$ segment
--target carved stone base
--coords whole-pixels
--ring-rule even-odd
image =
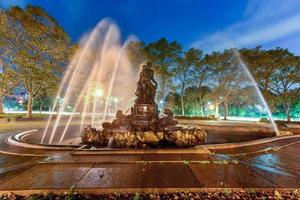
[[[133,131],[112,130],[106,131],[97,130],[89,126],[83,131],[82,138],[82,142],[85,144],[102,147],[107,147],[111,139],[111,147],[120,148],[136,148],[159,147],[189,147],[205,143],[207,135],[203,129],[193,127],[185,128],[180,128],[176,127],[159,132],[147,131],[143,132]]]

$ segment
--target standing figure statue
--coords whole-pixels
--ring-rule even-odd
[[[137,96],[137,100],[136,98],[135,103],[142,104],[154,104],[155,102],[155,96],[157,87],[157,83],[154,78],[154,72],[152,68],[152,64],[151,62],[147,62],[146,64],[142,66],[142,70],[140,74],[139,80],[137,84],[137,89],[135,93],[135,95]]]

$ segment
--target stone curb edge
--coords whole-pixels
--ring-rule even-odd
[[[263,144],[280,140],[292,138],[300,138],[300,135],[278,136],[249,141],[243,142],[230,143],[216,144],[208,144],[195,146],[194,148],[180,149],[175,150],[173,149],[120,149],[116,149],[112,150],[108,149],[102,149],[88,150],[80,149],[80,145],[67,146],[59,145],[61,146],[49,145],[31,144],[18,141],[20,137],[24,137],[26,135],[36,131],[36,129],[16,134],[9,137],[7,142],[10,144],[27,148],[47,149],[50,150],[74,150],[73,154],[77,155],[82,154],[144,154],[167,153],[196,153],[194,154],[201,153],[210,153],[211,150],[219,150],[231,148],[243,147],[255,145]]]
[[[255,140],[248,141],[244,142],[228,143],[220,144],[215,144],[199,145],[206,148],[210,150],[218,150],[232,148],[243,147],[255,145],[263,144],[276,141],[281,140],[292,138],[300,138],[300,135],[291,135],[287,136],[277,136],[271,137]]]

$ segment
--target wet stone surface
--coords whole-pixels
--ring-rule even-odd
[[[87,155],[74,154],[74,150],[56,150],[52,151],[48,150],[39,150],[48,153],[43,157],[10,155],[0,154],[0,190],[5,190],[64,189],[69,190],[70,188],[97,189],[116,189],[121,190],[129,187],[135,189],[142,188],[146,189],[185,188],[300,188],[300,156],[299,158],[300,138],[295,137],[258,145],[254,145],[236,148],[219,150],[218,152],[209,154],[187,153],[183,153],[182,149],[178,148],[171,154],[164,153],[136,154],[106,154],[101,151],[97,154],[93,155]],[[10,148],[6,148],[7,144],[2,141],[1,151],[15,149],[15,152],[37,153],[36,149],[25,148],[21,148],[11,145]],[[124,150],[129,152],[140,151],[132,149],[133,150]],[[266,147],[270,150],[265,151]]]
[[[94,166],[83,178],[78,184],[78,188],[108,187],[117,188],[141,188],[154,187],[158,188],[187,187],[201,187],[200,182],[192,172],[188,165],[181,163],[166,163],[164,164],[154,163],[152,164],[99,164]]]
[[[0,185],[0,190],[7,190],[11,189],[20,190],[37,189],[58,188],[70,188],[75,186],[76,184],[92,166],[92,164],[83,164],[85,165],[79,164],[74,165],[68,164],[59,164],[55,165],[51,164],[40,164],[33,167],[28,170],[24,171],[17,176],[11,178]]]

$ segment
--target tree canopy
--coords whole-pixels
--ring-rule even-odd
[[[1,35],[7,42],[3,48],[13,49],[14,55],[13,63],[16,69],[18,75],[18,79],[27,91],[28,97],[27,117],[31,117],[32,111],[32,106],[33,98],[37,96],[42,89],[54,89],[59,81],[59,77],[67,63],[72,49],[71,43],[69,37],[54,19],[40,7],[28,6],[23,9],[19,7],[12,7],[5,12],[6,20],[3,27],[1,25]]]

